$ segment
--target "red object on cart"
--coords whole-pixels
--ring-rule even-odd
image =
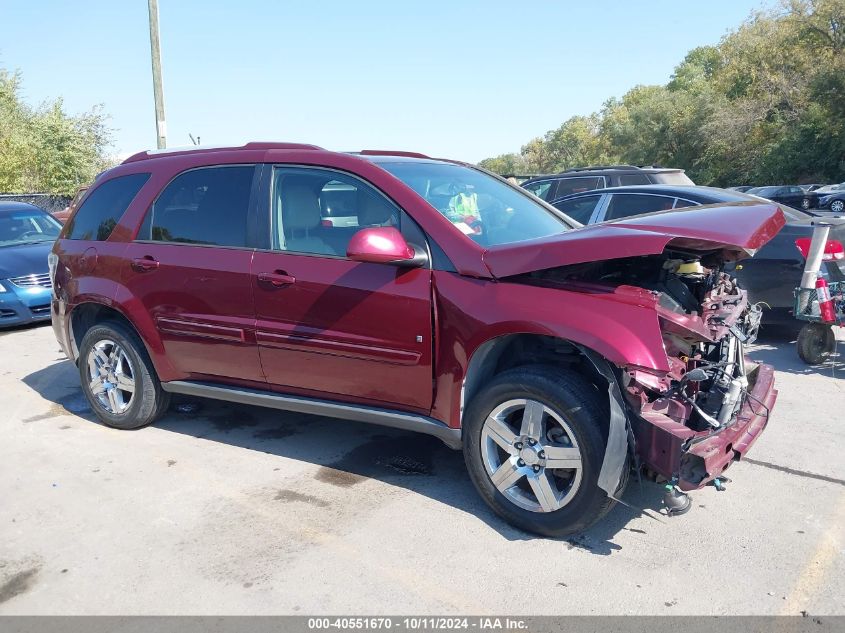
[[[816,282],[816,292],[821,320],[828,323],[832,323],[836,321],[834,302],[833,302],[827,282],[824,278],[818,278]]]

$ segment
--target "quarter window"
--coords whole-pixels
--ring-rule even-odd
[[[672,197],[638,194],[613,194],[605,215],[605,220],[611,220],[623,218],[636,215],[670,209],[673,208],[674,198]]]
[[[535,182],[524,186],[525,189],[543,200],[547,200],[551,189],[552,181],[545,181],[541,182]]]
[[[255,167],[238,165],[210,167],[190,170],[179,175],[165,188],[151,207],[138,238],[155,241],[230,247],[248,247],[247,232],[247,220],[250,195]]]
[[[592,195],[561,201],[554,204],[554,206],[567,215],[582,224],[588,224],[591,217],[595,209],[601,198],[601,195]]]
[[[400,226],[400,210],[375,189],[354,177],[332,171],[319,169],[278,167],[274,171],[272,197],[273,248],[281,250],[310,254],[345,257],[348,244],[353,234],[361,228],[377,226]]]
[[[113,178],[97,186],[87,197],[68,223],[66,238],[76,240],[95,240],[102,241],[107,239],[130,204],[149,177],[150,173],[138,173]]]

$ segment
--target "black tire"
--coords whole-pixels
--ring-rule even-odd
[[[801,207],[803,210],[807,210],[811,208],[811,202],[810,198],[805,198],[802,200]]]
[[[497,376],[472,399],[465,413],[463,431],[463,447],[466,465],[471,479],[482,498],[497,514],[509,523],[526,531],[549,537],[563,537],[582,532],[603,517],[616,503],[596,484],[605,453],[609,420],[609,406],[606,391],[600,391],[577,374],[567,370],[544,366],[525,366],[506,371]],[[550,512],[536,512],[519,507],[499,491],[493,483],[484,465],[482,453],[482,431],[486,417],[499,405],[509,400],[522,398],[533,399],[552,409],[565,420],[575,434],[581,454],[583,472],[580,486],[570,501],[560,509]],[[626,467],[622,489],[627,482]]]
[[[802,361],[810,365],[819,365],[827,362],[835,350],[836,340],[832,326],[813,322],[804,325],[799,332],[797,340],[797,352]]]
[[[93,411],[104,424],[114,428],[126,430],[136,429],[150,424],[166,412],[170,403],[170,393],[164,391],[147,352],[138,335],[129,327],[122,322],[109,320],[93,326],[85,333],[79,348],[80,353],[78,363],[82,389]],[[104,340],[112,340],[122,347],[128,358],[134,374],[135,391],[126,410],[118,414],[114,414],[105,409],[91,390],[88,372],[88,357],[91,350],[97,343]]]
[[[845,209],[845,204],[840,200],[834,200],[829,206],[831,211],[838,213],[842,213]]]

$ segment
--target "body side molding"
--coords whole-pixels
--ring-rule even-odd
[[[428,434],[440,438],[449,448],[458,449],[462,447],[461,430],[452,428],[433,418],[415,414],[359,405],[340,403],[304,397],[279,394],[274,392],[226,386],[194,381],[171,381],[162,383],[162,389],[168,392],[297,412],[351,420]]]

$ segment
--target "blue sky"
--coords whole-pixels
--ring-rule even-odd
[[[471,161],[510,151],[575,115],[596,111],[609,96],[620,96],[636,84],[665,83],[688,49],[717,41],[756,9],[768,5],[760,0],[678,0],[573,2],[436,0],[417,1],[159,0],[162,57],[169,146],[189,144],[188,133],[200,136],[203,144],[237,144],[249,140],[308,141],[334,150],[405,149]],[[114,153],[120,156],[156,146],[146,0],[1,0],[0,66],[23,72],[23,97],[32,104],[62,96],[67,112],[76,113],[101,102],[114,129]]]

